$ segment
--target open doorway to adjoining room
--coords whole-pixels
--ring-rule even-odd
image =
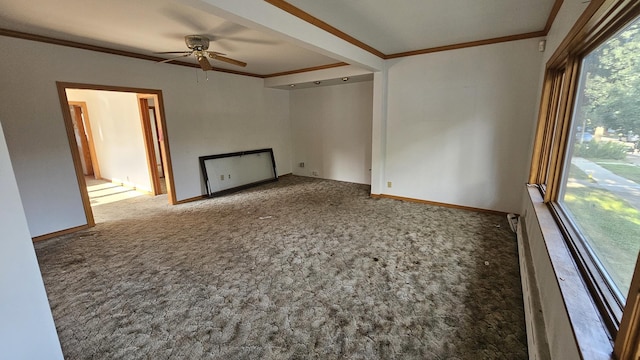
[[[170,204],[176,203],[166,126],[163,107],[162,92],[158,90],[69,83],[58,83],[58,90],[71,151],[88,225],[92,227],[95,223],[92,207],[141,195],[154,196],[166,194]]]

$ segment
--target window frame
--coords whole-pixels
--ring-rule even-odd
[[[611,335],[615,339],[614,352],[618,359],[629,359],[640,354],[640,284],[640,269],[637,263],[634,273],[626,304],[623,304],[618,293],[610,285],[610,279],[607,274],[602,272],[597,260],[577,229],[573,221],[562,204],[558,202],[563,184],[564,172],[568,158],[567,153],[572,143],[571,134],[571,125],[579,82],[581,64],[584,57],[626,25],[640,15],[640,3],[636,0],[592,0],[585,11],[551,57],[546,65],[529,178],[529,183],[536,185],[559,227],[573,257]]]

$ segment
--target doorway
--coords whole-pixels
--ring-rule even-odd
[[[103,179],[121,185],[141,189],[151,195],[167,194],[169,204],[176,204],[166,125],[164,118],[163,100],[161,90],[132,88],[57,82],[58,92],[63,112],[63,116],[88,226],[95,226],[87,184],[95,179]],[[67,95],[82,92],[82,90],[97,90],[92,93],[129,98],[133,96],[133,103],[125,106],[134,111],[124,130],[114,125],[114,121],[101,119],[104,113],[118,107],[114,106],[103,106],[104,101],[76,101]],[[119,119],[121,115],[111,117]],[[90,110],[93,118],[89,119]]]

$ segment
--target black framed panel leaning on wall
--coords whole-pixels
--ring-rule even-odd
[[[279,180],[278,179],[274,154],[272,148],[262,149],[212,155],[200,156],[199,160],[205,186],[206,192],[205,196],[210,197],[219,196],[254,186]]]

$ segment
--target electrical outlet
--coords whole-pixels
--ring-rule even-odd
[[[231,177],[230,173],[228,176],[228,179],[232,178]]]
[[[539,53],[540,52],[544,52],[545,50],[546,45],[546,41],[544,40],[540,40],[538,46]]]
[[[390,188],[392,187],[392,182],[390,181],[387,182],[387,187]]]
[[[318,172],[316,171],[312,171],[312,176],[318,176]]]
[[[220,175],[220,180],[223,181],[225,179],[224,175]]]
[[[300,168],[304,168],[305,164],[304,162],[300,162],[299,165]]]

